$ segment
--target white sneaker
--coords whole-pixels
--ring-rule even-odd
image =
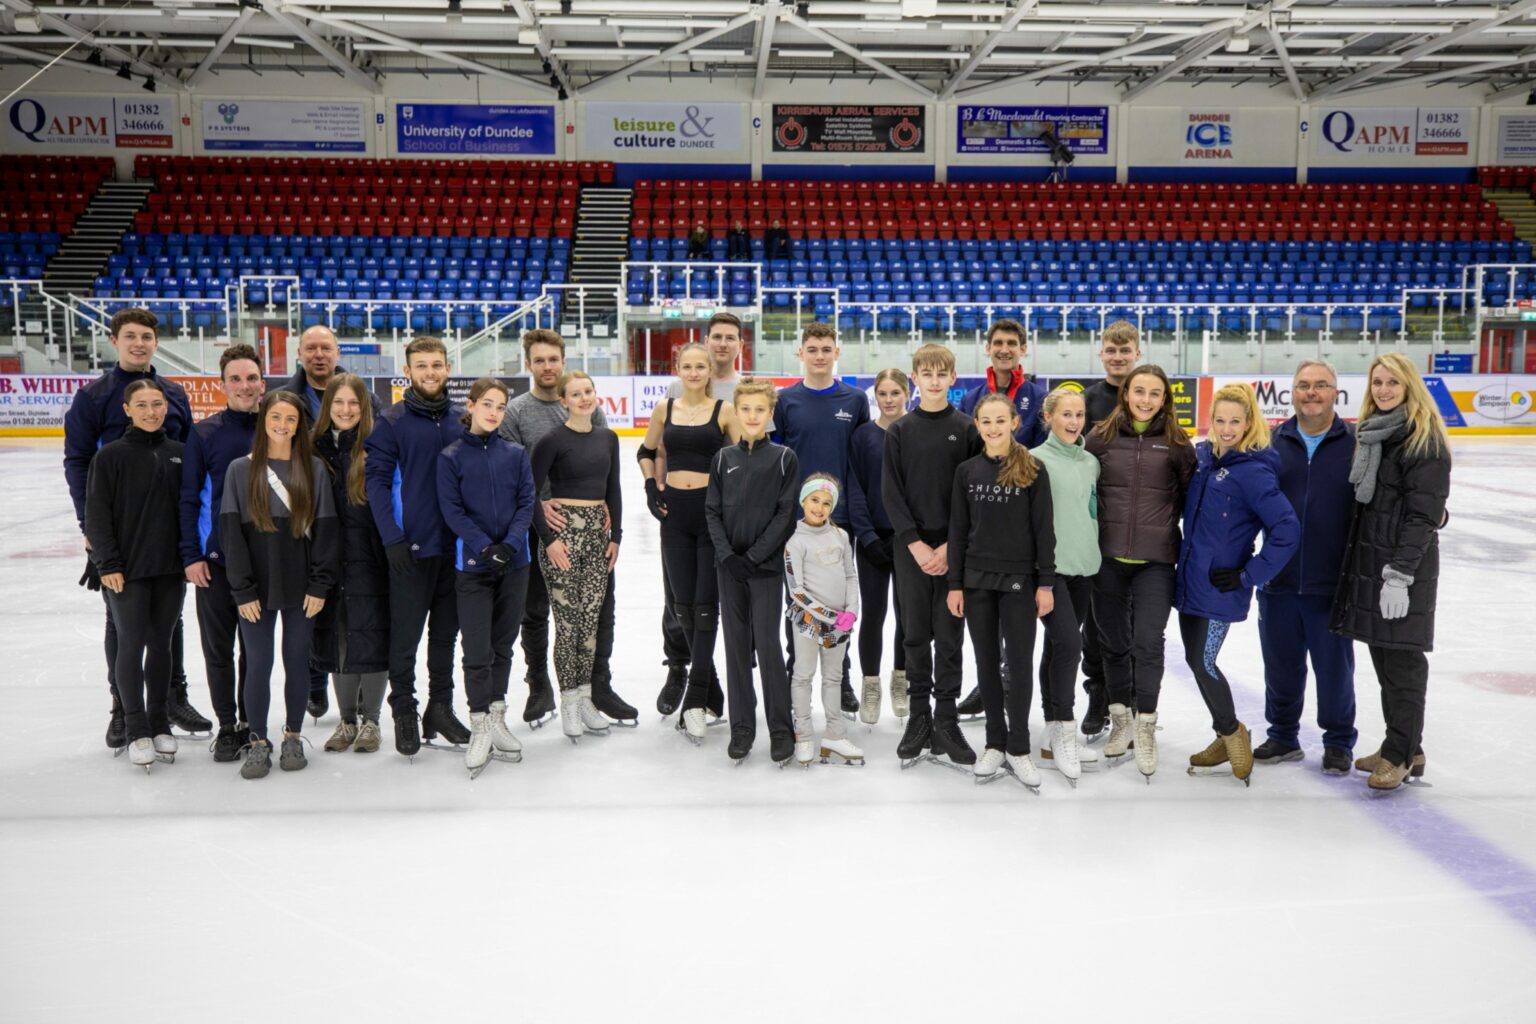
[[[471,712],[470,716],[471,736],[465,752],[465,767],[472,772],[484,767],[490,761],[492,745],[488,712]]]
[[[1047,767],[1053,767],[1071,781],[1080,778],[1081,770],[1075,721],[1054,721],[1049,723],[1046,743],[1041,749],[1041,758]]]
[[[591,699],[591,685],[584,685],[577,688],[580,696],[579,711],[580,722],[586,731],[597,734],[606,734],[610,726],[609,722],[596,708]]]
[[[815,744],[809,739],[801,739],[797,738],[794,747],[794,757],[797,763],[803,766],[809,766],[814,759],[813,749]]]
[[[148,737],[141,737],[130,744],[128,753],[130,763],[135,766],[146,767],[155,763],[156,757],[153,741]]]
[[[1003,752],[992,748],[986,748],[978,758],[973,768],[973,773],[977,779],[989,779],[995,776],[1000,770],[1005,761],[1005,756]]]
[[[505,720],[507,706],[504,701],[497,701],[490,705],[487,722],[491,745],[494,750],[505,753],[521,753],[522,746],[508,726]]]
[[[1103,752],[1105,757],[1122,757],[1130,748],[1134,736],[1131,710],[1125,704],[1109,704],[1111,727],[1109,736],[1105,741]]]
[[[573,742],[584,733],[580,712],[581,696],[576,688],[560,690],[560,717],[563,734]]]
[[[1038,769],[1029,755],[1016,755],[1008,754],[1006,758],[1006,763],[1015,776],[1027,787],[1038,788],[1041,782],[1041,777]]]
[[[1143,775],[1149,777],[1154,774],[1157,768],[1157,757],[1156,734],[1158,715],[1154,712],[1137,715],[1135,733],[1135,756],[1138,769]]]
[[[823,739],[820,748],[820,756],[824,760],[834,756],[848,763],[863,764],[865,758],[864,751],[848,739],[844,737],[836,739]]]
[[[157,759],[169,763],[174,762],[175,756],[178,750],[178,742],[174,736],[168,733],[154,735],[152,745]]]

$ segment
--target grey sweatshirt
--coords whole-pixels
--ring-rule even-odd
[[[858,578],[852,548],[845,533],[830,522],[816,528],[800,520],[785,546],[784,555],[787,585],[790,592],[790,602],[786,613],[797,632],[814,639],[839,641],[847,635],[837,633],[834,624],[839,611],[858,613],[859,606]]]

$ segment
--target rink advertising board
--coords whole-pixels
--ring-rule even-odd
[[[488,105],[466,104],[399,103],[395,105],[396,151],[401,154],[482,155],[553,155],[556,151],[554,107],[549,105]]]
[[[145,97],[75,96],[51,94],[30,94],[16,97],[7,106],[4,116],[6,151],[13,152],[108,148],[125,149],[173,149],[178,101],[172,97]]]
[[[1108,155],[1109,111],[1107,107],[1038,106],[962,106],[957,108],[957,152],[966,154],[1048,153],[1048,147],[1038,136],[1048,125],[1073,154]]]
[[[582,107],[584,157],[634,162],[670,158],[668,154],[697,153],[708,157],[735,156],[745,153],[748,147],[745,128],[747,108],[743,103],[627,102],[585,102]]]
[[[1536,163],[1536,115],[1523,114],[1501,114],[1498,121],[1497,134],[1497,164],[1527,164]]]
[[[777,153],[897,153],[922,152],[926,149],[925,108],[921,105],[829,105],[773,104],[772,150]]]
[[[1476,134],[1476,112],[1473,108],[1340,107],[1322,109],[1315,115],[1314,153],[1330,163],[1379,162],[1381,158],[1468,157]]]
[[[19,436],[62,436],[63,420],[76,392],[95,377],[84,375],[2,375],[0,379],[0,435]]]
[[[201,106],[201,141],[203,149],[209,151],[290,151],[344,153],[364,153],[367,149],[367,114],[364,103],[353,101],[264,101],[241,98],[203,100]]]

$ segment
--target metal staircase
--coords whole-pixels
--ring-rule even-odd
[[[617,313],[616,289],[621,285],[623,262],[627,256],[632,207],[632,189],[587,187],[582,190],[577,214],[569,280],[574,285],[600,286],[602,291],[588,292],[585,299],[586,319],[590,323],[596,320],[615,322]],[[577,315],[575,295],[567,295],[562,318],[569,320]]]

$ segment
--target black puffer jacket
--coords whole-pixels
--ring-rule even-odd
[[[1438,570],[1438,528],[1443,523],[1450,482],[1451,461],[1448,451],[1417,457],[1407,453],[1404,438],[1384,443],[1375,491],[1369,504],[1356,504],[1331,613],[1330,628],[1337,633],[1372,646],[1428,652],[1432,651]],[[1409,589],[1409,612],[1404,618],[1388,621],[1380,616],[1380,596],[1384,582],[1382,574],[1386,566],[1414,579]]]
[[[387,671],[389,640],[388,561],[368,505],[354,505],[348,496],[346,483],[356,431],[342,431],[338,440],[329,432],[316,438],[315,452],[328,468],[340,528],[341,546],[340,583],[316,621],[311,650],[311,663],[326,672],[367,673]],[[345,663],[341,661],[340,633],[343,623],[346,632]]]
[[[1185,498],[1196,466],[1195,450],[1191,444],[1170,444],[1165,434],[1164,417],[1161,413],[1151,421],[1144,433],[1137,434],[1129,419],[1122,420],[1118,434],[1106,441],[1096,429],[1087,436],[1086,449],[1100,460],[1101,470],[1098,486],[1098,516],[1102,554],[1106,559],[1118,558],[1175,564],[1180,547],[1180,526]]]

